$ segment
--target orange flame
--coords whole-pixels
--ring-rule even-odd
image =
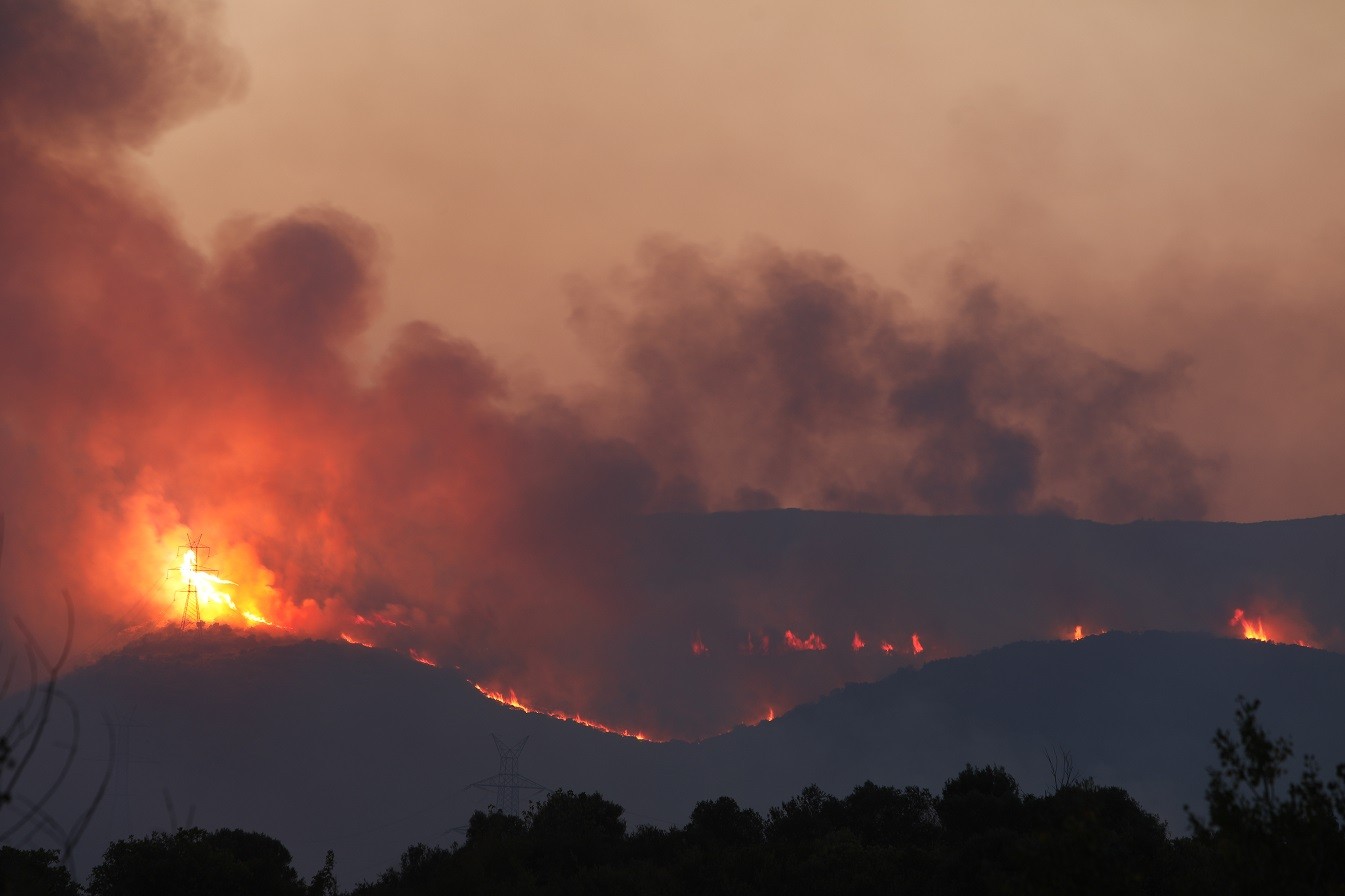
[[[237,583],[198,568],[196,550],[188,549],[183,555],[179,569],[184,588],[193,587],[197,594],[198,603],[203,611],[210,605],[225,606],[237,612],[238,608],[229,594],[216,588],[216,585],[233,585]]]
[[[341,639],[350,644],[360,646],[371,649],[373,649],[374,645],[368,642],[357,639],[342,631],[340,634]]]
[[[291,632],[302,626],[316,610],[315,604],[296,605],[285,599],[275,586],[275,577],[247,544],[234,544],[210,553],[202,546],[191,544],[184,549],[169,545],[180,539],[171,530],[160,535],[159,547],[164,553],[177,552],[178,556],[169,568],[169,580],[177,579],[180,585],[168,587],[176,603],[184,591],[193,590],[201,621],[206,624],[219,622],[251,628],[261,626]],[[224,565],[230,577],[226,578],[206,566]]]
[[[775,717],[774,711],[772,707],[768,707],[768,711],[766,719],[769,722],[774,721]]]
[[[911,637],[913,653],[917,655],[923,652],[925,649],[921,643],[918,634],[913,633]]]
[[[694,635],[691,646],[694,655],[701,655],[709,652],[701,637],[698,630]]]
[[[826,650],[827,646],[820,636],[813,632],[805,639],[801,639],[794,635],[790,629],[785,631],[785,642],[790,649],[798,651],[819,651]]]
[[[413,648],[409,648],[408,652],[412,659],[422,664],[432,667],[437,667],[437,663],[425,655],[420,653]]]
[[[1082,640],[1084,636],[1081,624],[1074,627],[1073,640],[1077,641]]]
[[[489,699],[528,713],[548,715],[559,720],[572,722],[592,729],[641,741],[662,742],[642,732],[613,728],[592,720],[584,718],[578,714],[571,714],[558,710],[552,710],[533,707],[519,698],[513,688],[509,689],[508,696],[501,692],[487,688],[477,682],[472,682],[473,687]]]
[[[861,638],[857,630],[854,634],[851,644],[852,650],[857,652],[861,650],[865,647],[865,643]]]
[[[1259,618],[1253,622],[1244,612],[1241,608],[1237,608],[1228,625],[1233,626],[1241,625],[1244,639],[1267,642],[1271,640],[1265,629],[1263,620]]]
[[[889,654],[893,653],[895,649],[894,645],[884,639],[881,643],[881,649],[884,653]]]

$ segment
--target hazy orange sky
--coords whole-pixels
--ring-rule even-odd
[[[1109,355],[1147,365],[1175,350],[1194,358],[1167,418],[1193,447],[1223,464],[1212,516],[1258,518],[1334,513],[1345,508],[1345,478],[1337,475],[1345,365],[1337,358],[1345,291],[1345,64],[1339,51],[1345,8],[1340,3],[1084,2],[485,3],[237,0],[223,4],[224,38],[242,53],[249,75],[240,99],[189,121],[152,144],[145,163],[197,244],[204,248],[232,215],[279,215],[306,204],[334,204],[377,230],[387,286],[375,344],[408,318],[427,318],[476,343],[511,370],[532,370],[554,386],[594,376],[568,328],[567,277],[601,278],[630,261],[643,238],[666,233],[729,255],[756,237],[792,249],[837,253],[885,288],[904,291],[914,307],[938,314],[950,293],[950,271],[970,271],[1033,307],[1055,313],[1067,332]]]

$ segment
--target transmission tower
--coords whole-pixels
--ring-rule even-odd
[[[510,749],[497,735],[491,734],[499,755],[500,768],[497,774],[476,782],[471,786],[484,790],[495,790],[495,808],[513,816],[519,816],[519,794],[521,790],[540,792],[548,789],[535,781],[519,773],[519,757],[528,740],[527,736]]]
[[[182,627],[194,626],[199,628],[202,624],[200,612],[199,597],[196,581],[197,574],[214,574],[218,570],[206,567],[202,564],[210,557],[211,547],[202,544],[204,534],[192,538],[188,532],[188,543],[178,548],[179,565],[176,569],[180,573],[184,572],[183,567],[189,567],[191,575],[185,577],[187,585],[176,592],[184,595],[184,604],[182,620]],[[185,561],[190,554],[190,563]]]

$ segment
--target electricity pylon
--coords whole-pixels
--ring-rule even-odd
[[[471,786],[485,790],[494,790],[496,795],[494,804],[496,808],[512,816],[519,816],[519,794],[521,790],[540,792],[547,790],[543,785],[519,773],[519,757],[528,740],[527,736],[510,749],[497,735],[491,734],[500,757],[500,769],[496,774],[476,782]]]
[[[202,544],[204,534],[198,535],[194,539],[188,534],[188,544],[178,548],[178,556],[184,561],[176,568],[180,574],[184,572],[183,567],[189,565],[191,575],[185,575],[186,585],[176,593],[185,594],[182,621],[183,628],[192,625],[199,628],[201,624],[199,597],[196,581],[197,574],[215,574],[217,570],[204,567],[203,562],[210,556],[211,548]],[[185,561],[190,558],[189,564]]]

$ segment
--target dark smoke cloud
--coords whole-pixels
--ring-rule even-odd
[[[242,86],[242,63],[218,42],[211,15],[212,3],[183,0],[175,10],[154,2],[103,3],[95,10],[70,0],[6,0],[0,19],[0,111],[7,136],[64,150],[81,145],[96,149],[143,144],[188,115],[238,93]]]
[[[521,393],[479,349],[426,323],[409,323],[370,372],[351,362],[382,295],[376,236],[368,225],[330,208],[309,208],[280,219],[241,219],[225,227],[209,257],[192,250],[158,201],[136,180],[130,151],[194,110],[234,94],[241,78],[237,62],[213,37],[210,8],[178,3],[100,4],[13,2],[0,5],[0,67],[0,506],[8,522],[0,585],[5,609],[54,639],[64,626],[56,590],[66,585],[78,599],[79,646],[86,658],[180,612],[163,580],[188,527],[218,544],[220,568],[244,592],[268,596],[258,608],[300,634],[336,638],[342,633],[425,654],[546,705],[663,733],[704,734],[773,706],[779,711],[845,680],[879,673],[845,658],[843,643],[805,667],[786,654],[670,674],[688,655],[692,626],[703,623],[715,657],[733,656],[746,633],[810,635],[823,608],[839,608],[847,628],[882,620],[902,642],[909,633],[879,592],[847,606],[849,580],[813,557],[795,580],[779,570],[754,585],[749,571],[700,576],[675,537],[649,539],[648,511],[783,506],[930,513],[1070,513],[1113,520],[1202,515],[1209,465],[1159,422],[1184,373],[1180,359],[1146,370],[1105,358],[1070,340],[1056,323],[975,280],[947,319],[922,317],[837,258],[761,246],[729,261],[672,240],[647,244],[635,272],[602,287],[581,287],[575,322],[610,368],[610,382],[581,400]],[[606,289],[636,298],[630,315],[606,301]]]
[[[659,240],[644,247],[640,269],[617,289],[634,297],[635,312],[625,317],[592,286],[579,286],[575,319],[591,343],[612,360],[613,391],[596,400],[609,425],[632,439],[665,477],[661,506],[753,509],[783,504],[821,508],[929,513],[1022,513],[1063,511],[1105,520],[1202,517],[1206,510],[1205,483],[1213,466],[1159,424],[1165,401],[1181,383],[1184,364],[1176,357],[1155,370],[1142,370],[1102,357],[1065,337],[1057,323],[980,283],[965,290],[962,303],[948,320],[925,320],[911,313],[903,297],[881,291],[837,258],[761,246],[738,259],[721,261],[694,247]]]

